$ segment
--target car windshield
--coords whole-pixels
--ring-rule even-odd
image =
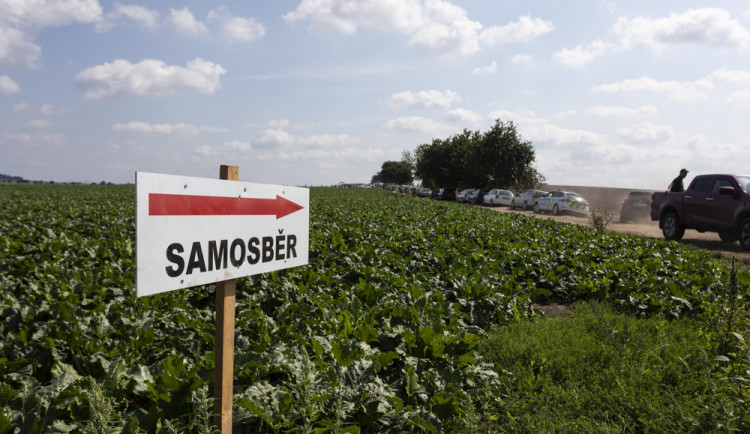
[[[750,192],[750,176],[738,176],[737,179],[740,185],[743,189],[746,192]]]

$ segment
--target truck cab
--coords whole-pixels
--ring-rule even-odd
[[[733,242],[739,240],[743,248],[750,250],[750,180],[750,176],[741,176],[722,174],[700,175],[694,178],[687,190],[683,193],[653,193],[651,207],[651,220],[658,220],[666,240],[680,240],[686,229],[694,229],[700,232],[717,232],[724,242]]]

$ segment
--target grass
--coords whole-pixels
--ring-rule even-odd
[[[745,404],[718,390],[726,385],[718,375],[716,357],[702,332],[701,324],[689,319],[669,320],[662,318],[639,319],[614,312],[608,305],[595,302],[575,304],[571,315],[561,318],[544,317],[534,321],[520,321],[494,330],[480,348],[486,362],[494,363],[504,385],[496,394],[494,407],[486,412],[493,421],[487,430],[515,432],[713,432],[744,425],[738,419],[747,413]]]

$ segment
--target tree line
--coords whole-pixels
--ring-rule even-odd
[[[522,140],[513,121],[505,122],[496,119],[492,128],[484,133],[465,129],[460,133],[445,139],[433,139],[431,143],[419,145],[413,152],[404,151],[401,161],[385,161],[379,172],[372,177],[371,183],[411,184],[416,179],[421,180],[422,185],[429,188],[460,188],[467,187],[488,189],[493,188],[504,188],[518,191],[536,187],[545,181],[545,177],[534,168],[535,152],[531,142]]]

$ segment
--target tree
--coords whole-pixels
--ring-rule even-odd
[[[466,130],[445,140],[433,139],[432,143],[419,145],[414,153],[415,175],[423,180],[423,185],[430,187],[452,187],[503,188],[520,190],[536,187],[544,181],[544,177],[533,167],[535,152],[530,142],[526,142],[521,139],[514,124],[510,122],[506,123],[496,120],[494,126],[488,131],[484,133]]]
[[[470,185],[487,188],[503,188],[519,190],[536,187],[546,179],[532,166],[535,160],[535,150],[530,142],[522,140],[513,122],[503,122],[497,119],[493,127],[475,140],[471,142],[467,155],[467,166],[472,170],[467,170],[467,180]]]
[[[403,161],[387,161],[382,164],[381,171],[376,174],[372,177],[371,183],[375,183],[379,182],[397,184],[411,184],[413,180],[412,165],[407,161],[401,160]]]
[[[415,173],[417,177],[422,179],[424,185],[431,188],[442,187],[455,188],[461,184],[466,177],[466,165],[464,159],[470,143],[475,140],[478,133],[465,130],[461,133],[445,140],[433,139],[432,143],[420,145],[415,151]]]

